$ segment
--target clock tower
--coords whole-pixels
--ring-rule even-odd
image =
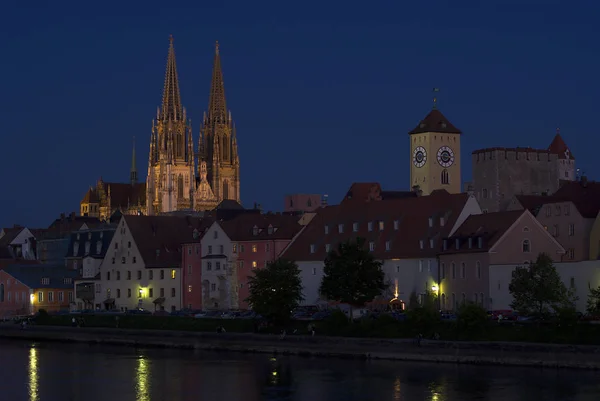
[[[409,134],[410,142],[410,188],[418,186],[424,195],[429,195],[433,190],[444,189],[452,194],[461,192],[461,166],[460,147],[461,131],[450,123],[448,119],[435,107]]]

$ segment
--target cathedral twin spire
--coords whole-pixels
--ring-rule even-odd
[[[213,192],[213,197],[220,201],[224,199],[233,199],[239,201],[239,165],[235,132],[231,116],[226,107],[223,76],[218,43],[216,43],[208,109],[204,114],[201,128],[197,156],[194,151],[191,129],[191,121],[187,120],[186,109],[182,106],[173,39],[171,35],[168,53],[161,107],[157,111],[156,119],[153,124],[148,171],[147,194],[148,214],[182,209],[185,205],[195,209],[198,178],[205,177],[212,190],[202,192]],[[189,167],[189,175],[182,167]],[[196,172],[196,155],[198,163]]]

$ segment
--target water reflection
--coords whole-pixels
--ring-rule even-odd
[[[38,381],[39,377],[38,366],[38,350],[33,345],[29,350],[28,386],[29,398],[30,401],[38,401],[39,399]]]
[[[135,373],[136,387],[136,401],[151,401],[150,374],[150,362],[146,356],[141,355],[137,358],[136,375]]]
[[[277,356],[205,353],[186,353],[175,350],[139,350],[127,348],[52,345],[37,347],[24,346],[20,343],[0,343],[0,354],[7,363],[0,364],[0,377],[9,385],[2,388],[2,400],[19,401],[69,400],[74,401],[160,401],[164,400],[183,401],[352,401],[383,400],[406,401],[415,400],[438,401],[528,401],[537,399],[547,401],[597,401],[600,390],[600,374],[591,372],[555,371],[529,369],[482,367],[457,367],[449,365],[410,364],[379,361],[330,360]]]

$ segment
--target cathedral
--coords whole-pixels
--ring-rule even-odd
[[[194,145],[191,123],[181,100],[174,45],[171,36],[168,53],[161,107],[157,108],[156,116],[152,123],[146,183],[138,183],[134,145],[129,183],[108,183],[100,179],[95,186],[88,190],[80,204],[80,214],[105,219],[118,210],[124,214],[140,214],[155,215],[176,211],[189,210],[201,211],[214,209],[222,200],[233,200],[240,203],[240,168],[235,125],[226,106],[224,83],[218,42],[216,43],[208,107],[204,113],[200,129],[197,151]]]

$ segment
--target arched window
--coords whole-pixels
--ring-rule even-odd
[[[444,293],[442,293],[441,300],[441,309],[444,310],[446,309],[446,297]]]
[[[184,185],[183,176],[180,174],[178,177],[177,188],[177,192],[179,200],[180,199],[184,197]]]
[[[524,239],[522,243],[522,252],[527,253],[531,252],[530,251],[530,241],[528,239]]]
[[[229,199],[229,183],[227,179],[223,180],[223,186],[222,191],[223,199]]]
[[[466,277],[466,265],[463,261],[461,264],[461,272],[460,270],[461,279],[465,279]]]
[[[449,183],[449,175],[447,170],[445,168],[441,173],[441,183],[444,184],[448,185]]]

